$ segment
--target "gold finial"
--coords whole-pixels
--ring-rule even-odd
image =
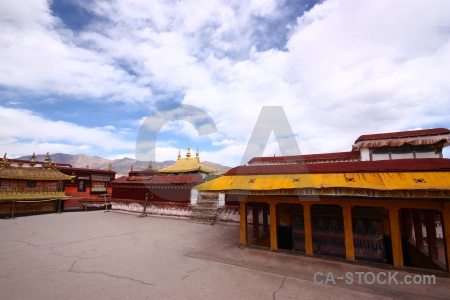
[[[198,147],[196,149],[196,156],[197,160],[199,160],[199,156]]]
[[[131,165],[131,167],[130,171],[133,171],[133,165]]]
[[[177,159],[178,161],[181,157],[180,149],[177,157]]]
[[[89,169],[89,164],[87,164],[86,167],[86,169]]]
[[[44,162],[44,163],[46,167],[50,167],[52,162],[51,163],[51,159],[48,151],[45,157]]]
[[[152,161],[150,161],[148,167],[149,170],[153,169],[152,168]]]
[[[1,166],[7,167],[11,164],[9,163],[8,162],[8,161],[6,157],[6,153],[5,153],[2,161],[0,165]]]
[[[36,165],[35,161],[36,163],[36,159],[34,151],[33,154],[31,158],[30,157],[30,161],[29,165],[32,167],[34,167]]]
[[[186,155],[187,158],[190,158],[191,154],[190,153],[190,146],[188,146],[188,149]]]
[[[112,163],[110,162],[108,166],[108,170],[111,171],[112,169]]]

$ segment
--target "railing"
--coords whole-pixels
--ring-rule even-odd
[[[37,187],[33,188],[21,187],[8,187],[4,186],[0,188],[0,193],[5,194],[24,193],[41,193],[56,192],[60,192],[57,187]]]

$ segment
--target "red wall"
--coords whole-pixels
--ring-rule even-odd
[[[137,184],[131,187],[128,184],[127,187],[122,187],[119,185],[114,185],[112,193],[112,199],[123,199],[144,200],[146,192],[150,192],[153,194],[153,198],[148,201],[163,201],[190,202],[190,192],[192,188],[192,184],[184,185],[177,185],[175,186],[167,185],[167,188],[163,188],[147,187],[142,184]]]

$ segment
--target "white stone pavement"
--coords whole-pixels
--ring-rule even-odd
[[[337,276],[349,272],[388,272],[394,271],[333,261],[248,249],[238,249],[239,229],[238,225],[217,224],[213,226],[191,223],[185,219],[174,219],[150,216],[138,219],[137,214],[116,212],[90,211],[22,217],[12,220],[0,220],[0,299],[316,299],[405,298],[448,298],[449,278],[437,278],[435,285],[349,285],[340,280],[334,285],[317,284],[313,281],[315,272],[332,272]],[[399,280],[409,273],[399,272]]]

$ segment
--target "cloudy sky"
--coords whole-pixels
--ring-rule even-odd
[[[159,112],[182,105],[204,112],[214,123],[213,130],[198,133],[194,125],[196,116],[180,121],[163,122],[156,138],[156,160],[175,159],[180,148],[184,156],[188,144],[193,148],[199,147],[201,158],[231,166],[240,164],[263,106],[282,106],[302,154],[348,151],[357,137],[365,134],[450,126],[450,0],[381,0],[373,1],[351,0],[264,0],[240,1],[197,0],[187,1],[128,0],[94,1],[72,0],[7,0],[0,3],[0,152],[7,152],[9,157],[51,152],[96,155],[107,158],[136,157],[136,147],[141,127],[150,126]],[[281,153],[273,133],[263,154],[273,156]],[[262,120],[268,124],[279,121],[277,112],[271,120]]]

